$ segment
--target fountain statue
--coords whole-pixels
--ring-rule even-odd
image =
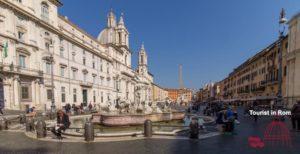
[[[173,107],[171,101],[167,99],[162,102],[151,102],[148,97],[141,97],[143,93],[141,91],[144,87],[137,87],[134,94],[135,98],[135,102],[131,102],[127,99],[123,97],[118,97],[116,101],[109,101],[105,103],[100,105],[100,109],[98,114],[94,114],[93,117],[97,119],[101,124],[109,126],[117,126],[130,125],[143,124],[146,119],[149,119],[153,121],[161,121],[180,120],[184,118],[184,112],[170,109]]]

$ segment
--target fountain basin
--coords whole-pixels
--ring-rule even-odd
[[[123,114],[119,115],[101,114],[93,114],[92,117],[94,123],[98,123],[103,125],[106,126],[125,126],[136,125],[140,125],[144,124],[145,120],[150,120],[153,122],[171,121],[174,120],[181,120],[185,117],[185,113],[183,112],[168,112],[166,113],[161,113],[141,114]]]

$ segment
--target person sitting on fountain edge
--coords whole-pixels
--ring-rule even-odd
[[[52,133],[57,136],[58,139],[62,139],[61,132],[67,130],[65,129],[69,128],[70,124],[71,124],[69,120],[69,116],[61,110],[60,109],[57,113],[57,123],[55,127],[51,130]]]

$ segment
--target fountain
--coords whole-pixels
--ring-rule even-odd
[[[185,111],[182,107],[175,103],[173,103],[167,99],[161,102],[152,102],[148,101],[149,99],[140,97],[143,95],[139,90],[141,88],[137,88],[134,94],[135,98],[135,102],[130,102],[129,100],[122,97],[118,97],[117,101],[113,102],[111,101],[98,105],[98,113],[90,115],[85,115],[88,117],[79,116],[75,116],[70,118],[71,122],[71,127],[80,128],[85,124],[86,120],[91,119],[94,124],[95,136],[98,137],[108,137],[131,136],[143,135],[143,125],[146,120],[151,120],[153,123],[152,128],[153,134],[158,135],[176,135],[180,132],[184,131],[188,129],[188,125],[184,125]],[[83,130],[68,129],[65,134],[69,135],[78,136],[82,136]],[[213,120],[206,117],[201,117],[207,122]]]
[[[123,98],[118,98],[117,103],[109,102],[105,105],[100,106],[100,112],[92,115],[93,122],[106,126],[122,126],[139,125],[143,124],[145,120],[149,119],[153,122],[158,122],[176,120],[182,120],[184,117],[184,111],[182,111],[171,109],[171,103],[168,99],[164,102],[157,102],[153,103],[148,101],[145,101],[137,103],[130,102]]]

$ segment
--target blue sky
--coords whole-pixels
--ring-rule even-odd
[[[201,88],[206,82],[222,80],[225,77],[236,67],[248,58],[277,39],[278,35],[278,19],[281,8],[285,8],[287,13],[287,19],[300,11],[300,0],[62,0],[64,6],[59,9],[60,14],[67,16],[73,22],[96,38],[98,34],[106,25],[106,17],[108,12],[112,7],[118,18],[123,11],[125,18],[125,23],[130,33],[130,46],[133,52],[133,67],[136,67],[138,50],[143,41],[148,55],[149,68],[152,74],[154,74],[156,83],[164,87],[170,87],[175,88],[179,86],[178,79],[178,68],[179,64],[183,64],[183,77],[185,87],[194,88]]]

